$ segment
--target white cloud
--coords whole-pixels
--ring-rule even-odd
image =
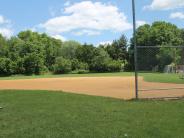
[[[0,24],[6,24],[11,22],[7,19],[5,19],[1,14],[0,16]]]
[[[170,18],[174,19],[178,18],[179,19],[184,19],[184,13],[180,12],[175,12],[170,14]]]
[[[82,30],[73,32],[71,33],[77,36],[86,35],[90,36],[99,35],[102,33],[100,31],[88,30]]]
[[[84,34],[91,35],[98,35],[103,31],[122,32],[131,29],[132,27],[131,23],[128,22],[126,17],[124,13],[120,12],[118,8],[115,6],[108,4],[100,3],[102,2],[82,1],[84,2],[76,3],[65,8],[62,16],[55,17],[50,19],[41,25],[41,27],[45,29],[47,33],[54,34],[60,34],[64,32],[72,32],[73,34],[82,35],[86,35]],[[81,32],[77,31],[81,29]]]
[[[0,15],[0,34],[1,34],[5,37],[9,38],[13,35],[13,31],[11,27],[11,21],[5,18],[4,16]]]
[[[13,31],[12,30],[8,28],[2,28],[4,27],[1,28],[0,26],[0,34],[1,34],[5,37],[9,38],[13,35]]]
[[[139,27],[143,25],[147,24],[147,22],[142,20],[138,20],[137,22],[136,20],[136,26]]]
[[[153,0],[151,4],[144,7],[144,9],[157,10],[166,10],[180,8],[184,7],[184,0]]]
[[[68,40],[64,37],[60,35],[52,35],[53,38],[58,39],[64,41]]]
[[[112,41],[103,41],[98,44],[97,45],[97,46],[101,45],[105,45],[112,44],[114,42]]]

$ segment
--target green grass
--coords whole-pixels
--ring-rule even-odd
[[[7,80],[22,79],[29,79],[44,78],[53,78],[68,77],[101,77],[116,76],[132,76],[135,74],[132,72],[117,72],[113,73],[95,73],[79,74],[63,74],[55,75],[51,74],[39,75],[26,76],[22,75],[17,75],[6,77],[0,77],[0,80]]]
[[[124,101],[115,99],[99,97],[80,95],[71,94],[59,92],[37,91],[0,91],[0,105],[5,108],[0,109],[0,137],[3,138],[121,138],[125,137],[142,138],[169,138],[184,137],[184,100],[166,101]]]
[[[141,76],[143,76],[145,81],[152,82],[156,82],[167,83],[171,83],[184,84],[184,79],[181,79],[178,74],[173,74],[159,73],[140,73]]]
[[[135,74],[132,72],[118,72],[116,73],[96,73],[80,74],[65,74],[57,75],[49,74],[41,75],[25,76],[21,75],[5,77],[0,77],[0,80],[6,80],[23,79],[28,79],[45,78],[52,78],[69,77],[100,77],[117,76],[132,76]],[[145,81],[151,82],[155,82],[170,83],[175,83],[182,84],[184,83],[184,79],[180,79],[179,75],[177,74],[173,74],[157,73],[139,73],[140,76],[143,76]]]

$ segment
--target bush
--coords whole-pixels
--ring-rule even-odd
[[[47,69],[45,65],[44,66],[44,61],[38,54],[34,53],[29,53],[31,54],[27,54],[24,58],[24,62],[23,65],[25,70],[25,74],[32,75],[30,74],[34,74],[38,75],[41,74],[46,71],[47,71]]]
[[[77,70],[88,70],[89,68],[88,64],[86,63],[81,62],[76,59],[74,59],[71,61],[72,67],[72,71]]]
[[[93,62],[94,63],[90,65],[90,71],[95,72],[118,72],[122,70],[122,65],[121,61],[119,61],[108,59],[110,60],[96,60]]]
[[[99,58],[96,58],[94,59],[92,64],[90,64],[90,71],[95,72],[107,72],[108,71],[107,66],[108,62],[103,60]]]
[[[120,72],[122,69],[122,65],[121,61],[119,61],[113,60],[109,62],[107,66],[108,66],[108,71],[111,72]]]
[[[78,72],[76,73],[81,74],[86,74],[90,72],[87,70],[83,70],[81,69],[76,71]]]
[[[0,58],[0,75],[9,75],[13,74],[14,70],[13,69],[13,65],[12,61],[8,58]]]
[[[65,59],[62,57],[58,57],[57,59],[56,57],[56,62],[54,66],[54,73],[59,74],[64,73],[68,73],[72,71],[72,64],[70,60],[66,59]]]
[[[89,69],[89,65],[86,63],[80,62],[79,64],[79,68],[77,69],[82,70],[87,70],[88,71]]]
[[[80,68],[79,63],[80,63],[77,59],[73,59],[72,61],[71,59],[71,63],[72,71],[77,70]]]

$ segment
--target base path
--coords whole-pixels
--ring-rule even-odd
[[[67,92],[82,94],[101,96],[117,98],[124,99],[130,99],[135,98],[134,81],[134,77],[66,77],[62,78],[44,78],[36,79],[14,80],[0,80],[0,89],[3,90],[13,90],[11,89],[18,90],[57,90]],[[184,96],[184,89],[173,89],[171,90],[161,90],[163,91],[156,90],[140,92],[140,98],[148,98],[165,97],[176,96],[180,97]],[[140,87],[144,89],[167,88],[179,88],[183,87],[184,88],[184,84],[177,84],[159,83],[155,83],[145,82],[144,83],[143,78],[139,78]]]

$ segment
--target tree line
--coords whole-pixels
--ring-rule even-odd
[[[133,37],[129,42],[123,34],[119,39],[115,40],[110,44],[101,45],[97,47],[91,44],[81,44],[75,41],[69,41],[63,42],[60,40],[51,37],[44,33],[42,34],[35,32],[29,31],[20,32],[17,36],[7,39],[0,35],[0,75],[6,75],[23,74],[28,75],[37,74],[35,75],[43,74],[48,72],[52,72],[56,74],[75,72],[73,73],[100,72],[108,72],[129,71],[133,70],[134,66],[134,56]],[[151,25],[147,24],[139,27],[136,31],[136,35],[137,45],[142,46],[163,46],[171,45],[175,46],[184,45],[184,30],[177,27],[177,26],[170,23],[164,22],[158,21],[160,22],[155,22]],[[175,62],[175,64],[184,64],[184,63],[176,63],[180,59],[184,59],[184,50],[177,50],[174,52],[178,54],[173,55],[173,49],[169,49],[159,48],[157,51],[150,54],[142,49],[138,49],[139,61],[143,61],[145,62],[140,62],[141,68],[145,70],[158,66],[158,70],[162,70],[164,66]]]
[[[168,65],[173,65],[171,66],[175,67],[178,65],[184,65],[184,48],[181,47],[184,46],[184,29],[182,29],[173,24],[166,22],[160,21],[156,21],[158,22],[154,22],[152,25],[146,24],[144,25],[139,27],[136,31],[136,39],[137,45],[145,48],[138,48],[137,50],[138,56],[137,61],[138,59],[138,68],[139,70],[150,71],[156,71],[163,72],[165,66]],[[133,43],[134,39],[131,39],[131,45],[129,50],[130,56],[130,66],[134,65],[133,62],[133,50],[134,52]]]

